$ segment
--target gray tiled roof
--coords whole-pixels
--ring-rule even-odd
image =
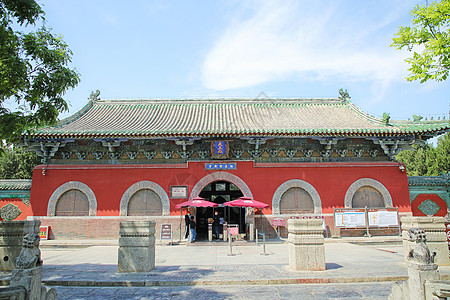
[[[450,128],[449,121],[417,122],[391,121],[389,125],[384,124],[382,120],[374,117],[362,111],[349,101],[338,98],[336,99],[209,99],[162,100],[102,100],[90,101],[82,110],[59,123],[56,127],[40,129],[34,133],[35,137],[50,138],[54,137],[75,138],[110,137],[141,137],[224,136],[262,135],[269,136],[336,135],[398,135],[444,131]]]
[[[31,188],[31,184],[32,180],[30,179],[3,179],[5,180],[0,180],[0,190],[30,190]]]

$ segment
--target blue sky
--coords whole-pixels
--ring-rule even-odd
[[[253,1],[160,1],[46,0],[40,2],[46,14],[47,24],[56,33],[61,34],[73,52],[73,65],[81,75],[81,82],[75,89],[67,92],[66,98],[70,103],[70,112],[60,117],[74,113],[86,104],[91,91],[100,89],[102,99],[196,98],[215,97],[256,97],[262,92],[272,98],[337,98],[339,88],[347,89],[354,103],[367,112],[379,117],[386,111],[394,119],[409,119],[414,113],[427,117],[448,116],[450,100],[450,82],[431,82],[423,84],[405,81],[408,65],[402,61],[410,53],[391,49],[392,37],[400,25],[410,25],[409,11],[422,0],[375,0]]]

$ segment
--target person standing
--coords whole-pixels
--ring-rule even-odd
[[[194,216],[191,216],[190,223],[191,240],[190,241],[191,243],[195,242],[196,236],[196,222],[194,220]]]
[[[190,227],[190,220],[191,222],[190,218],[191,216],[189,211],[188,211],[185,216],[185,235],[184,239],[188,239],[189,235]]]

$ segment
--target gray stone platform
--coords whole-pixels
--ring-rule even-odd
[[[302,295],[301,299],[327,299],[334,298],[357,299],[363,298],[378,299],[387,299],[393,282],[406,279],[407,267],[403,259],[401,239],[383,240],[369,239],[359,238],[356,245],[353,240],[329,240],[325,243],[326,271],[295,271],[290,268],[287,244],[279,240],[270,241],[266,246],[267,255],[261,255],[263,246],[257,246],[253,243],[239,242],[233,248],[234,256],[228,256],[227,243],[219,242],[156,246],[156,269],[146,273],[117,273],[117,256],[118,246],[114,245],[115,241],[98,241],[103,246],[91,246],[93,241],[59,241],[42,241],[43,283],[56,288],[61,299],[182,299],[190,296],[220,299],[284,299],[291,298],[295,295]],[[450,278],[450,267],[440,267],[441,276],[444,280]],[[9,277],[9,273],[1,272],[0,278],[5,285]]]

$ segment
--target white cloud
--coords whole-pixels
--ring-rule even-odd
[[[205,87],[214,90],[224,90],[248,87],[271,81],[289,78],[298,78],[302,80],[318,80],[337,79],[351,81],[373,81],[376,87],[383,90],[394,80],[403,80],[406,74],[406,67],[403,61],[403,54],[389,47],[390,39],[395,29],[392,23],[396,17],[392,9],[384,15],[374,15],[367,6],[352,8],[361,2],[352,2],[345,8],[341,5],[343,1],[255,1],[256,11],[245,19],[234,19],[229,26],[217,40],[207,55],[202,66],[202,80]]]

